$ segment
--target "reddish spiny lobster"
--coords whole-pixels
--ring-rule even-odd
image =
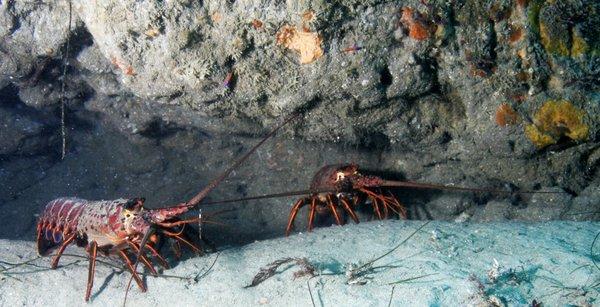
[[[291,115],[275,128],[256,145],[235,162],[188,202],[166,208],[152,209],[143,208],[144,198],[120,199],[105,201],[91,201],[75,198],[59,198],[48,203],[41,215],[37,227],[37,247],[39,255],[46,255],[53,249],[58,249],[51,263],[51,268],[56,268],[66,247],[73,243],[86,248],[90,258],[85,301],[89,300],[93,283],[96,259],[98,251],[106,255],[117,255],[122,258],[142,292],[146,292],[146,287],[134,268],[140,261],[153,275],[157,274],[151,261],[143,251],[147,250],[163,267],[168,268],[166,260],[160,255],[155,245],[158,240],[157,234],[173,239],[200,254],[201,249],[183,235],[179,228],[187,224],[200,222],[200,217],[181,221],[178,217],[194,208],[221,182],[236,168],[248,158],[252,153],[278,130],[297,116],[297,113]],[[130,256],[131,252],[137,256],[134,265]]]
[[[310,203],[310,210],[308,220],[308,231],[312,230],[315,217],[317,212],[322,214],[328,211],[332,213],[338,225],[343,225],[343,220],[337,209],[342,208],[352,219],[356,223],[360,222],[355,212],[356,207],[368,198],[371,202],[375,215],[378,219],[388,218],[391,211],[402,218],[406,218],[406,208],[388,191],[383,192],[379,187],[385,182],[380,178],[375,176],[366,176],[359,173],[357,164],[324,165],[315,175],[311,183],[310,189],[313,193],[296,201],[291,210],[286,229],[286,237],[291,232],[295,218],[300,208]]]
[[[355,212],[358,207],[369,200],[374,212],[374,216],[378,219],[387,219],[392,212],[401,218],[406,219],[407,215],[406,209],[389,190],[382,188],[398,187],[424,189],[437,189],[486,193],[514,193],[510,191],[460,187],[426,183],[406,181],[385,180],[377,176],[364,175],[359,172],[357,164],[337,164],[323,166],[314,176],[310,188],[310,195],[297,200],[291,210],[286,229],[286,237],[290,233],[293,227],[293,223],[300,208],[310,203],[310,211],[308,217],[308,231],[312,230],[316,213],[323,214],[329,212],[333,215],[338,226],[344,223],[339,211],[345,211],[356,224],[359,220]],[[559,193],[561,192],[531,191],[513,192],[519,194],[532,193]],[[288,195],[302,194],[299,192],[288,193]],[[279,196],[285,193],[273,194]]]
[[[293,227],[293,223],[300,208],[310,203],[310,210],[308,218],[308,230],[312,231],[316,213],[323,214],[328,211],[332,213],[338,226],[344,223],[338,208],[344,209],[356,224],[360,222],[355,212],[356,208],[368,199],[372,205],[375,216],[379,219],[388,219],[390,211],[402,218],[406,219],[406,209],[395,197],[391,192],[380,189],[387,182],[379,177],[362,175],[358,171],[358,164],[336,164],[323,166],[315,175],[311,183],[310,189],[313,193],[296,201],[291,210],[286,229],[286,236],[290,234]]]
[[[355,223],[360,223],[356,211],[360,206],[370,202],[376,219],[386,219],[393,214],[405,219],[407,215],[406,209],[387,188],[394,187],[463,191],[483,193],[511,194],[540,193],[562,193],[547,191],[511,191],[488,189],[470,188],[418,182],[386,180],[377,176],[364,175],[359,172],[357,164],[334,164],[322,167],[314,176],[309,190],[294,191],[228,200],[212,202],[206,204],[222,203],[299,195],[308,195],[297,200],[292,207],[288,220],[286,230],[286,236],[290,234],[295,219],[299,210],[306,205],[310,206],[308,217],[308,231],[312,230],[317,214],[321,215],[331,213],[338,225],[344,224],[343,213],[347,213]]]

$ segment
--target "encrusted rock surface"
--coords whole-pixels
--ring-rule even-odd
[[[98,187],[60,188],[77,180],[86,181],[85,172],[69,179],[73,167],[84,167],[95,178],[131,172],[130,165],[146,165],[147,152],[161,152],[157,167],[142,171],[149,176],[171,176],[170,191],[161,196],[160,201],[180,200],[206,182],[185,181],[195,154],[215,162],[215,173],[231,160],[232,140],[211,140],[211,152],[197,153],[209,139],[235,134],[245,146],[279,118],[297,109],[306,113],[282,134],[296,139],[284,144],[289,149],[276,151],[285,172],[257,171],[263,166],[255,161],[248,166],[263,177],[249,177],[259,193],[306,188],[312,175],[323,163],[358,162],[373,170],[413,180],[496,188],[509,184],[525,189],[554,189],[568,191],[568,197],[557,200],[492,200],[484,196],[439,195],[438,200],[413,198],[411,217],[450,219],[467,216],[483,220],[510,218],[529,219],[597,219],[600,154],[598,147],[600,120],[600,4],[596,1],[349,1],[155,1],[73,1],[71,8],[68,1],[5,1],[0,4],[1,167],[0,180],[9,186],[0,206],[29,215],[25,231],[31,230],[32,212],[33,204],[27,196],[34,196],[36,204],[50,199],[43,182],[57,183],[51,195],[83,194],[90,198],[117,198],[127,191],[105,182]],[[66,109],[68,161],[59,162],[62,65],[67,50]],[[138,150],[116,169],[95,162],[103,153],[126,152]],[[155,179],[134,192],[146,195],[161,185]],[[546,203],[563,203],[565,208],[545,211]],[[263,209],[244,209],[252,220]],[[95,138],[113,140],[115,144],[93,142]],[[137,182],[114,178],[122,186]],[[287,208],[276,209],[278,215],[285,215]],[[575,215],[576,209],[593,213]],[[505,209],[489,209],[490,203]],[[189,135],[211,136],[197,139]],[[239,191],[228,196],[245,195]]]

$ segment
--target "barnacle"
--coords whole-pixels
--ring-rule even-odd
[[[135,74],[135,72],[132,66],[131,65],[127,66],[124,70],[124,74],[130,76],[136,75]]]
[[[114,56],[111,56],[111,63],[117,68],[123,72],[123,74],[127,75],[128,76],[132,76],[136,74],[132,66],[132,65],[126,63]]]
[[[299,30],[292,26],[287,25],[279,29],[281,30],[277,33],[276,40],[278,45],[282,45],[287,48],[296,51],[300,53],[300,64],[308,64],[313,62],[323,56],[323,50],[321,47],[322,38],[315,32],[308,32],[303,30]]]
[[[154,38],[160,35],[160,30],[156,28],[152,27],[150,28],[148,28],[144,33],[147,37],[152,38]]]
[[[245,42],[241,37],[237,37],[228,42],[227,50],[228,56],[232,58],[233,60],[237,62],[242,56],[244,52],[247,47]]]
[[[174,76],[179,78],[182,80],[187,82],[189,86],[193,88],[198,87],[201,83],[201,81],[207,79],[205,78],[211,74],[212,63],[206,60],[195,59],[195,60],[186,61],[186,64],[178,68],[173,71]]]
[[[213,12],[210,17],[211,19],[214,23],[220,23],[223,18],[222,14],[218,12]]]
[[[547,100],[536,113],[533,120],[533,124],[525,126],[525,134],[539,149],[558,142],[560,138],[567,137],[575,141],[581,141],[587,139],[589,134],[589,126],[584,123],[585,112],[578,108],[568,101],[562,100]]]

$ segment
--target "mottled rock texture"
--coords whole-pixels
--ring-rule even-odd
[[[484,220],[510,218],[597,219],[600,155],[598,144],[600,121],[600,4],[596,1],[490,1],[272,1],[162,1],[156,0],[72,1],[72,8],[67,1],[4,1],[0,3],[0,72],[2,133],[0,143],[3,169],[0,180],[13,184],[2,201],[25,202],[23,194],[30,186],[24,178],[37,178],[51,167],[67,167],[55,161],[60,149],[60,112],[63,60],[66,53],[66,108],[70,159],[80,159],[81,165],[93,165],[98,153],[78,156],[95,136],[120,140],[114,145],[188,155],[199,154],[181,149],[202,147],[199,140],[190,140],[189,133],[219,137],[229,133],[244,136],[258,136],[282,116],[301,109],[305,116],[285,131],[285,136],[298,138],[287,145],[299,162],[283,173],[273,175],[278,182],[297,177],[303,185],[283,184],[282,189],[304,189],[312,174],[324,163],[359,161],[376,171],[390,172],[404,178],[434,182],[496,187],[511,184],[525,189],[554,188],[571,193],[560,200],[566,211],[545,211],[539,202],[489,202],[506,209],[481,210],[489,198],[451,195],[415,207],[411,217],[452,219],[462,213]],[[186,177],[185,171],[170,173],[169,167],[181,162],[169,160],[170,165],[145,171],[159,177],[162,170],[177,178]],[[225,165],[222,152],[231,150],[226,143],[203,155],[214,154]],[[260,177],[254,183],[264,193],[277,191]],[[202,184],[183,181],[177,189],[189,191]],[[121,191],[104,187],[103,198]],[[287,34],[300,35],[291,43],[282,38]],[[593,213],[574,216],[574,208]],[[91,173],[108,172],[99,165]],[[25,167],[34,158],[39,167]],[[23,168],[35,173],[24,177]],[[306,154],[303,150],[321,150]]]

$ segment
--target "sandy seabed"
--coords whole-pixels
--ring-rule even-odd
[[[545,306],[563,306],[567,305],[594,306],[600,303],[600,271],[592,261],[600,262],[600,242],[592,249],[591,245],[600,229],[599,222],[470,223],[431,222],[415,232],[425,221],[384,221],[320,228],[310,233],[299,233],[289,237],[256,242],[245,246],[228,248],[200,257],[184,257],[182,261],[170,260],[174,267],[161,273],[172,276],[145,277],[149,290],[142,294],[134,283],[129,294],[127,306],[206,306],[210,305],[343,306],[531,306],[534,301]],[[48,270],[50,258],[43,258],[16,267],[12,265],[37,257],[34,242],[0,240],[0,306],[113,306],[122,304],[124,293],[130,274],[112,266],[99,262],[90,303],[84,302],[88,265],[87,260],[72,256],[64,256],[58,269]],[[285,258],[306,259],[316,275],[297,276],[307,272],[306,268],[291,261],[280,266],[272,277],[253,287],[246,288],[261,269],[273,262]],[[69,247],[66,253],[83,255],[83,248]],[[371,262],[396,247],[400,246],[384,257]],[[119,266],[121,262],[103,259]]]

